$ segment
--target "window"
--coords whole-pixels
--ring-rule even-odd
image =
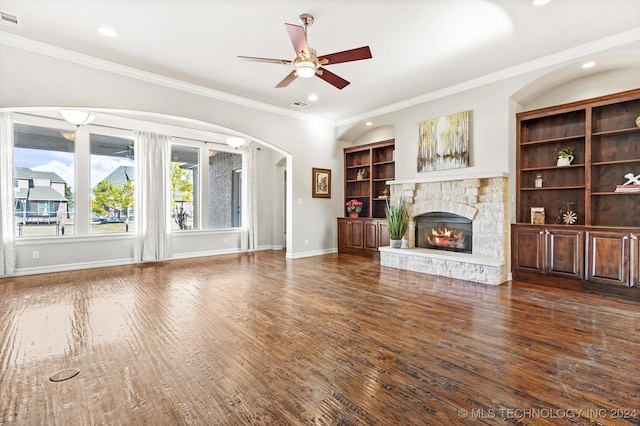
[[[69,235],[74,234],[74,202],[73,189],[75,185],[74,166],[74,147],[75,133],[51,128],[19,124],[14,124],[14,210],[17,233],[18,237]]]
[[[134,149],[133,140],[110,136],[101,135],[91,133],[90,138],[91,166],[91,233],[134,232],[134,179],[135,175],[134,162]]]
[[[209,161],[209,191],[208,228],[213,229],[241,227],[241,209],[242,155],[229,152],[210,150],[208,155]]]
[[[199,181],[198,166],[198,159],[199,149],[195,147],[191,147],[178,145],[173,145],[171,153],[171,178],[172,230],[187,230],[198,229],[198,224],[197,215],[199,202],[196,187]]]

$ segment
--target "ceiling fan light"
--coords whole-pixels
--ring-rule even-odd
[[[239,137],[228,137],[224,139],[228,145],[236,149],[242,147],[246,142],[245,138]]]
[[[61,116],[68,122],[78,127],[88,124],[94,120],[95,116],[89,112],[73,110],[60,110]]]
[[[296,73],[298,77],[303,78],[310,78],[314,76],[316,72],[316,68],[313,61],[300,61],[296,63]]]

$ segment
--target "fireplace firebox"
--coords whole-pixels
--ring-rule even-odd
[[[415,245],[418,247],[457,252],[472,253],[472,242],[473,232],[472,221],[465,217],[451,213],[443,212],[430,212],[415,217]]]

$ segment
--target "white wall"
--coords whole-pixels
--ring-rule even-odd
[[[196,120],[244,134],[261,143],[272,146],[290,154],[292,158],[290,199],[296,202],[291,206],[289,240],[287,246],[288,256],[293,258],[335,251],[337,245],[336,216],[342,211],[341,154],[337,156],[338,144],[335,138],[333,123],[307,119],[302,116],[287,116],[215,99],[190,87],[180,90],[70,62],[0,44],[0,55],[3,63],[12,65],[0,67],[0,108],[41,107],[83,107],[96,110],[143,111]],[[311,167],[333,169],[332,192],[332,199],[315,199],[311,197]],[[274,221],[269,212],[274,210],[270,207],[259,212],[267,219],[260,221],[259,245],[273,246],[271,228]],[[180,244],[178,236],[176,243],[179,251]],[[265,182],[274,182],[269,176]]]

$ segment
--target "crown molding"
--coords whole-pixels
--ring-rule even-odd
[[[316,122],[320,121],[335,128],[335,122],[310,115],[294,111],[219,91],[147,71],[91,56],[30,39],[0,30],[0,44],[81,65],[139,80],[198,95],[247,107],[297,119]]]
[[[627,44],[640,41],[640,26],[636,28],[622,32],[562,51],[514,66],[451,86],[402,101],[337,121],[335,126],[339,127],[370,119],[377,116],[393,112],[479,87],[555,65],[591,54],[618,47]]]

